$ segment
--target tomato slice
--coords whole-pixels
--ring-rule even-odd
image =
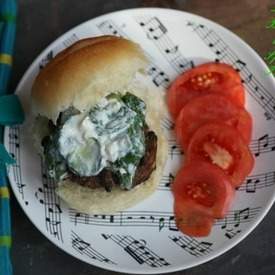
[[[188,162],[196,160],[202,160],[207,161],[222,169],[226,174],[230,176],[233,186],[238,187],[244,180],[251,171],[254,165],[254,159],[247,144],[243,140],[240,135],[239,132],[232,127],[225,124],[215,122],[217,123],[212,123],[206,124],[199,128],[194,134],[191,139],[187,149],[187,157],[186,161]]]
[[[210,122],[217,121],[223,122],[233,127],[238,130],[241,135],[248,145],[251,139],[252,127],[252,120],[251,116],[244,108],[235,106],[226,96],[215,94],[208,94],[194,99],[187,103],[181,111],[177,117],[175,130],[178,141],[182,146],[184,150],[186,150],[191,137],[198,128],[205,124]]]
[[[209,93],[216,93],[226,95],[232,102],[238,106],[243,107],[245,100],[245,91],[239,74],[232,66],[222,63],[207,63],[198,66],[185,72],[176,78],[176,79],[171,85],[168,90],[167,96],[168,108],[173,118],[176,119],[180,111],[186,103],[195,97]]]
[[[214,218],[205,215],[199,211],[194,210],[187,206],[183,203],[181,201],[175,200],[174,203],[175,222],[178,229],[183,233],[193,237],[204,237],[209,235],[211,231],[213,223],[214,223]]]
[[[172,185],[172,191],[177,202],[186,206],[194,211],[199,212],[207,216],[218,218],[223,218],[228,210],[233,197],[234,193],[230,179],[220,168],[208,162],[202,161],[193,161],[188,163],[179,170]]]

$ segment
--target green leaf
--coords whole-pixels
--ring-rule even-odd
[[[60,153],[58,149],[58,140],[59,136],[58,131],[55,131],[52,135],[44,137],[42,141],[42,145],[44,149],[44,152],[45,162],[47,166],[49,175],[51,177],[58,181],[67,173],[67,167],[66,162]]]
[[[123,102],[128,106],[126,107],[128,107],[133,110],[137,113],[141,115],[145,116],[146,106],[145,102],[136,96],[128,92],[122,97]]]

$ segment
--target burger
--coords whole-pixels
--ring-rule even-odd
[[[56,182],[56,193],[71,207],[85,213],[94,214],[112,213],[131,207],[151,195],[155,190],[160,180],[164,166],[167,153],[167,144],[160,125],[165,109],[163,93],[152,86],[145,72],[148,62],[140,46],[133,42],[122,38],[111,36],[100,36],[81,40],[58,54],[40,71],[35,80],[31,91],[32,107],[34,122],[33,134],[36,146],[43,159],[49,176]]]

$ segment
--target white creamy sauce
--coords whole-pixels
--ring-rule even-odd
[[[128,109],[125,116],[119,121],[114,120],[111,114],[116,114],[121,109],[122,105],[119,101],[108,100],[103,98],[98,105],[101,108],[108,106],[107,110],[96,112],[94,116],[96,123],[91,120],[88,113],[83,113],[73,116],[67,120],[60,131],[59,146],[59,150],[63,157],[68,160],[68,165],[80,175],[83,176],[90,176],[97,175],[104,167],[108,166],[108,162],[113,162],[125,156],[132,148],[132,144],[127,132],[129,125],[125,122],[137,114],[130,109]],[[111,132],[105,133],[104,129],[111,126]]]

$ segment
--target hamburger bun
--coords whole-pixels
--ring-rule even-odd
[[[74,107],[81,112],[86,112],[103,97],[113,92],[125,93],[128,91],[140,98],[146,103],[146,122],[150,130],[154,131],[158,138],[157,144],[156,167],[149,179],[128,191],[121,189],[117,184],[109,193],[102,187],[94,189],[89,188],[67,179],[57,183],[56,193],[71,207],[82,212],[92,214],[101,214],[112,213],[131,207],[151,195],[155,190],[160,180],[167,155],[167,143],[160,126],[161,119],[167,111],[164,102],[164,93],[153,86],[149,78],[144,72],[148,63],[140,46],[126,39],[111,36],[103,36],[81,40],[57,55],[40,71],[34,82],[31,93],[33,116],[37,118],[35,125],[34,138],[39,145],[48,131],[42,130],[46,120],[56,124],[59,114],[70,107]]]

